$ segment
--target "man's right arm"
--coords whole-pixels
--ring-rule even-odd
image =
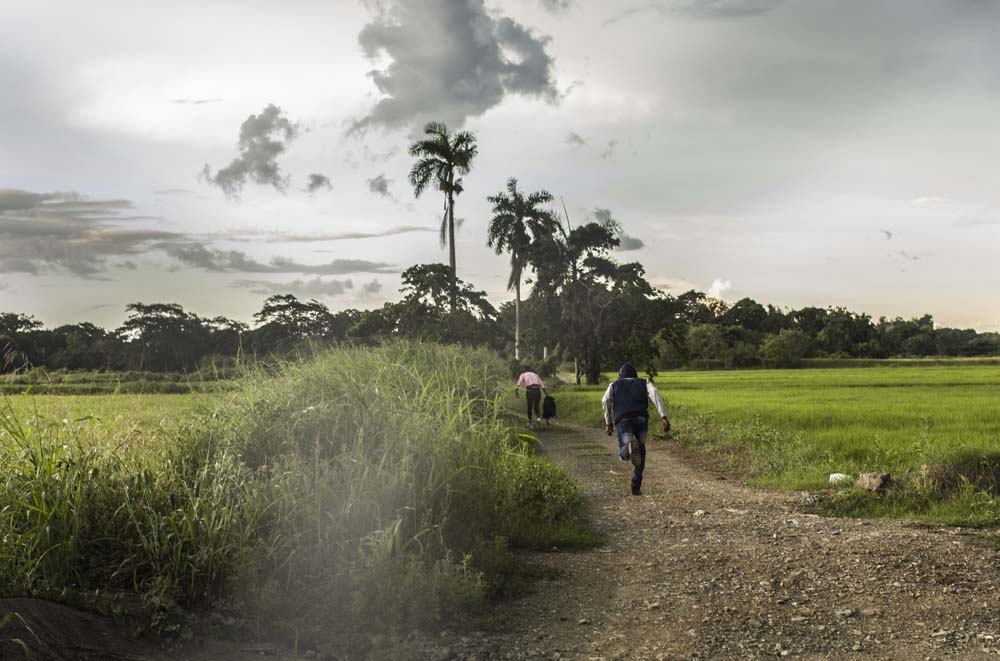
[[[612,430],[613,408],[612,385],[609,385],[601,401],[604,416],[606,433],[610,435]]]

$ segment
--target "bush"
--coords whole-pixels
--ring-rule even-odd
[[[46,590],[138,589],[149,603],[201,608],[221,599],[247,604],[247,610],[281,631],[319,645],[335,640],[355,651],[371,643],[370,631],[393,635],[450,620],[480,604],[496,564],[496,547],[505,540],[534,544],[577,523],[581,498],[572,480],[509,432],[499,389],[508,383],[502,361],[490,352],[399,341],[376,349],[336,349],[281,367],[276,375],[261,372],[246,378],[220,409],[177,430],[174,442],[153,449],[135,438],[135,429],[104,428],[98,421],[80,423],[24,422],[4,415],[0,435],[8,450],[0,458],[0,586],[7,595]],[[493,549],[479,562],[478,549]]]
[[[801,331],[789,329],[784,329],[779,334],[768,336],[760,348],[760,357],[766,367],[775,368],[789,368],[800,367],[811,349],[812,341],[807,334]]]

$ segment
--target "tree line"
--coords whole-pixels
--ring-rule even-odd
[[[581,258],[576,279],[540,280],[520,308],[523,335],[521,363],[549,372],[559,361],[576,362],[579,379],[597,383],[600,373],[628,360],[650,372],[681,367],[700,368],[796,367],[809,357],[854,358],[1000,356],[1000,334],[936,327],[930,314],[911,319],[877,319],[842,308],[781,309],[746,298],[729,305],[695,290],[672,296],[652,289],[635,265],[617,265],[605,257]],[[40,367],[53,370],[188,372],[228,362],[241,354],[247,358],[289,354],[309,343],[379,343],[395,336],[489,347],[513,355],[516,308],[512,301],[495,308],[484,292],[457,278],[453,288],[450,268],[443,263],[412,266],[403,273],[402,298],[373,310],[332,311],[316,300],[303,301],[290,294],[270,296],[254,316],[256,327],[223,317],[203,318],[176,304],[129,304],[126,322],[110,331],[86,322],[46,329],[30,315],[0,312],[0,372],[15,372]],[[596,268],[614,269],[598,278]],[[615,238],[605,231],[609,246]],[[585,231],[601,233],[593,226]]]
[[[476,136],[468,132],[450,133],[443,123],[430,123],[408,152],[416,159],[408,177],[416,197],[435,187],[445,197],[440,239],[449,248],[449,264],[415,264],[402,273],[401,299],[373,310],[332,311],[317,300],[302,301],[290,294],[270,296],[254,316],[255,327],[223,317],[202,318],[173,303],[129,304],[127,320],[118,329],[106,330],[86,322],[45,329],[31,315],[0,312],[0,370],[9,372],[27,369],[189,371],[238,354],[257,357],[294,351],[305,342],[377,343],[394,336],[487,346],[512,356],[516,366],[531,362],[539,372],[550,371],[561,361],[574,363],[577,381],[598,382],[601,372],[628,361],[652,374],[667,368],[795,367],[810,357],[886,358],[900,356],[1000,356],[1000,334],[934,327],[933,317],[878,319],[840,307],[781,309],[745,298],[730,305],[696,290],[673,296],[653,288],[639,262],[621,264],[610,257],[622,237],[622,226],[608,214],[598,214],[598,220],[572,226],[570,218],[549,208],[555,198],[546,190],[523,192],[513,177],[500,192],[488,197],[493,212],[487,228],[487,245],[510,258],[509,288],[515,299],[496,308],[482,291],[457,277],[455,241],[455,205],[477,154]],[[522,301],[521,284],[532,284],[530,294]]]

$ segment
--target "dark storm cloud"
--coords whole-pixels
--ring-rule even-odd
[[[432,227],[403,225],[378,232],[351,232],[308,234],[269,234],[264,240],[268,242],[318,242],[352,240],[388,237],[410,233],[438,232],[437,228]]]
[[[575,132],[570,132],[567,136],[565,140],[568,143],[575,146],[584,146],[587,140]]]
[[[352,131],[376,125],[392,128],[416,126],[427,120],[443,121],[453,128],[499,104],[508,93],[540,98],[553,103],[559,100],[553,77],[553,58],[545,51],[550,38],[540,36],[510,18],[486,11],[483,0],[387,0],[368,4],[374,18],[359,34],[359,41],[366,55],[373,59],[384,53],[392,60],[384,70],[373,70],[369,74],[379,91],[385,95],[365,117],[355,122]]]
[[[619,240],[619,246],[614,249],[618,251],[631,251],[638,250],[644,247],[644,242],[640,239],[625,234],[620,222],[614,218],[612,212],[608,209],[598,207],[593,210],[593,216],[595,221],[603,225],[611,226],[615,231],[616,236]]]
[[[281,294],[290,294],[299,297],[336,297],[354,289],[354,285],[351,279],[341,280],[324,280],[319,277],[309,280],[296,280],[286,283],[252,280],[240,280],[233,282],[231,286],[248,289],[254,293],[266,295]]]
[[[39,274],[39,269],[37,264],[32,260],[21,258],[0,258],[0,273],[18,273]]]
[[[139,227],[120,227],[121,224],[152,218],[147,216],[121,215],[122,210],[131,209],[130,201],[119,199],[94,200],[73,192],[36,193],[20,190],[0,190],[0,272],[42,273],[50,270],[65,271],[84,276],[94,276],[106,270],[108,259],[143,254],[153,243],[179,239],[181,234]]]
[[[331,180],[325,175],[318,173],[313,173],[309,175],[306,190],[309,194],[314,194],[318,191],[323,190],[331,190],[332,188]]]
[[[328,263],[315,265],[299,263],[289,258],[281,257],[274,257],[267,263],[259,262],[242,251],[213,249],[195,241],[185,243],[165,243],[155,246],[184,265],[220,272],[267,273],[295,273],[319,275],[342,275],[352,273],[393,273],[397,271],[392,264],[358,259],[335,259]]]
[[[362,293],[366,295],[376,295],[381,292],[382,288],[382,283],[377,280],[371,280],[373,281],[363,284],[360,288]]]
[[[568,97],[573,91],[583,86],[585,81],[579,80],[574,80],[567,87],[559,96],[560,99],[564,99]]]
[[[786,0],[670,0],[639,5],[623,11],[605,21],[603,25],[609,25],[636,15],[652,13],[662,15],[679,15],[697,18],[735,18],[761,15],[770,12]]]
[[[642,240],[628,235],[623,232],[618,235],[621,244],[617,248],[618,251],[632,251],[642,249],[645,245]]]
[[[369,191],[383,198],[394,199],[390,189],[391,180],[386,178],[384,173],[366,181]]]
[[[276,257],[271,260],[271,265],[275,272],[290,272],[323,275],[340,275],[352,273],[395,273],[399,270],[393,265],[388,263],[357,259],[335,259],[325,264],[313,265],[301,264],[287,258]]]
[[[199,176],[203,180],[217,186],[229,197],[238,197],[248,180],[263,185],[270,185],[280,192],[287,190],[288,177],[282,175],[277,159],[286,151],[288,145],[298,136],[298,123],[292,123],[283,113],[280,107],[270,104],[258,115],[250,115],[241,125],[238,143],[240,155],[227,166],[212,174],[210,166],[206,164]]]

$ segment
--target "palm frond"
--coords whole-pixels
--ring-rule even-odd
[[[434,169],[432,164],[427,162],[427,159],[423,159],[415,164],[411,169],[408,179],[414,190],[415,197],[419,198],[422,193],[431,181],[434,175]]]

